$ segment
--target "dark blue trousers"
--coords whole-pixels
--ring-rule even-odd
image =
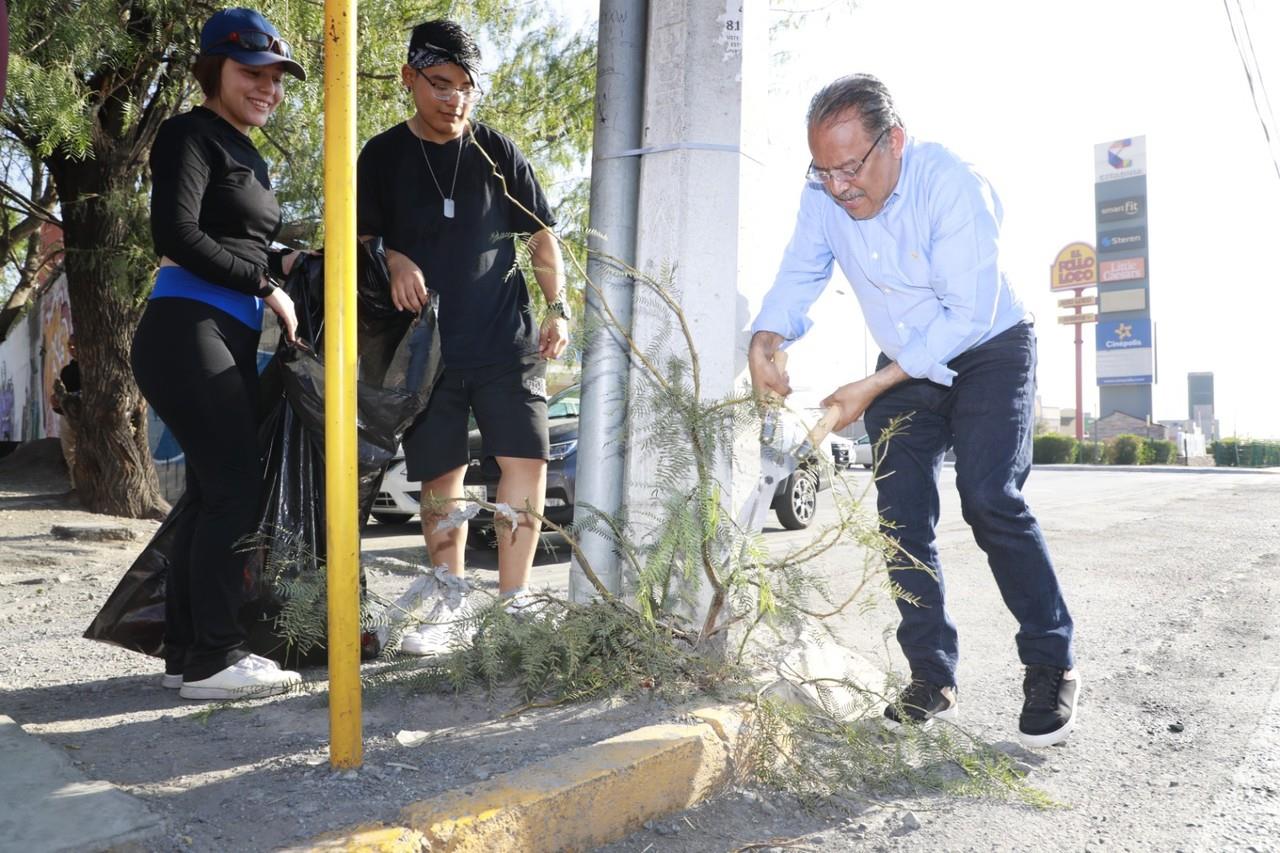
[[[940,685],[954,685],[959,652],[957,630],[945,607],[946,586],[935,540],[940,508],[938,482],[946,449],[954,449],[957,486],[965,519],[987,558],[1004,602],[1020,626],[1015,639],[1022,663],[1071,668],[1073,626],[1040,528],[1020,492],[1031,467],[1034,418],[1036,343],[1032,325],[1023,322],[955,358],[947,365],[958,374],[950,388],[924,380],[911,380],[886,391],[869,406],[864,418],[872,441],[877,441],[895,419],[903,418],[897,431],[886,441],[877,484],[882,531],[898,543],[902,552],[889,560],[890,579],[918,601],[897,600],[901,618],[897,636],[914,678]],[[913,558],[933,573],[913,567]],[[882,355],[877,369],[890,362]]]

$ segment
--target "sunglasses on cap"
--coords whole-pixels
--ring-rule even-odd
[[[215,46],[231,44],[243,50],[254,52],[270,52],[287,59],[292,59],[292,53],[290,45],[284,40],[265,32],[250,30],[232,32]]]

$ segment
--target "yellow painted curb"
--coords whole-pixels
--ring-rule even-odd
[[[649,726],[524,767],[460,791],[451,791],[404,808],[396,827],[368,825],[325,835],[304,849],[397,853],[408,849],[464,853],[517,850],[523,853],[582,850],[620,838],[640,828],[645,821],[690,808],[732,781],[736,757],[742,755],[745,727],[742,712],[723,706],[695,711],[696,724]]]
[[[289,848],[294,851],[343,851],[347,853],[419,853],[430,848],[422,834],[407,827],[388,827],[377,824],[367,824],[335,833],[331,833],[314,840],[303,847]]]

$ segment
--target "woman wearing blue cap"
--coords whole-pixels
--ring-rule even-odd
[[[206,97],[202,104],[163,123],[149,158],[153,182],[151,209],[152,232],[160,263],[155,286],[134,338],[131,359],[139,389],[182,446],[185,455],[188,494],[197,512],[189,543],[181,543],[167,581],[164,684],[189,699],[213,700],[276,695],[299,683],[300,676],[248,652],[238,614],[243,594],[243,558],[236,555],[236,542],[255,531],[261,475],[257,448],[258,394],[256,359],[264,302],[278,318],[287,338],[293,340],[297,322],[292,301],[270,281],[284,279],[298,254],[269,249],[281,223],[281,211],[269,183],[267,165],[247,135],[252,127],[263,127],[283,96],[283,75],[306,76],[275,28],[257,11],[235,7],[215,13],[204,25],[194,74]]]

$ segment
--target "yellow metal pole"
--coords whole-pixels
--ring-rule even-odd
[[[334,768],[355,768],[362,764],[359,619],[356,434],[356,225],[355,221],[356,63],[356,0],[326,0],[324,39],[325,319],[325,421],[328,638],[330,689],[330,762]]]

